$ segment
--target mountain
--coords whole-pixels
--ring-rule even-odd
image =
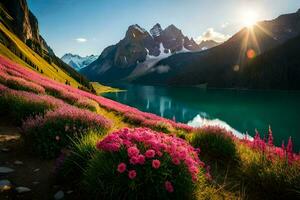
[[[199,43],[199,48],[202,50],[206,50],[214,47],[219,45],[220,43],[217,42],[213,40],[202,40],[200,44]]]
[[[175,26],[171,25],[164,29],[162,28],[160,24],[156,24],[150,29],[150,33],[137,24],[129,26],[124,38],[119,42],[104,49],[100,56],[88,66],[79,71],[90,79],[105,82],[111,82],[119,80],[132,79],[142,75],[147,71],[161,59],[180,52],[185,52],[199,50],[199,46],[192,38],[190,39],[182,33],[182,31]]]
[[[143,76],[138,77],[132,82],[147,84],[174,85],[186,85],[214,87],[224,88],[245,87],[245,84],[241,84],[243,81],[239,79],[245,78],[245,73],[242,73],[244,67],[257,56],[283,44],[290,39],[294,38],[300,34],[300,10],[299,12],[282,15],[273,20],[260,22],[251,28],[244,28],[234,35],[227,41],[215,47],[204,51],[196,52],[191,52],[176,54],[161,60],[152,67],[150,71],[146,72]],[[162,67],[169,69],[163,73],[160,73],[156,70]],[[276,59],[273,60],[275,65]],[[275,69],[279,70],[280,66]]]
[[[241,79],[240,86],[255,89],[283,89],[300,90],[300,59],[299,55],[300,49],[300,35],[295,38],[293,38],[275,48],[260,55],[251,61],[246,65],[241,73]]]
[[[87,66],[97,59],[99,57],[95,55],[93,55],[82,57],[78,55],[70,54],[72,53],[68,53],[61,57],[61,60],[72,67],[77,71],[78,71]]]
[[[23,65],[35,70],[61,82],[65,82],[76,87],[83,87],[90,88],[90,85],[87,79],[85,78],[55,55],[53,51],[46,42],[39,32],[39,27],[37,19],[29,9],[26,0],[1,0],[0,5],[0,54],[5,56]]]

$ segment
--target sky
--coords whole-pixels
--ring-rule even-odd
[[[245,26],[245,22],[251,17],[259,21],[272,19],[282,14],[296,12],[300,7],[300,0],[27,0],[30,9],[38,19],[41,34],[56,54],[60,57],[66,53],[71,53],[83,56],[94,54],[99,55],[103,49],[110,45],[115,44],[124,37],[128,26],[133,24],[137,24],[149,31],[155,23],[160,23],[163,28],[173,24],[182,30],[183,34],[193,38],[198,41],[205,39],[213,39],[219,41],[224,41]]]

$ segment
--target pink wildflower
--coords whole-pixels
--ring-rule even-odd
[[[133,147],[129,147],[127,150],[128,155],[129,157],[138,156],[139,154],[139,149],[137,149],[134,145]]]
[[[152,161],[152,166],[154,169],[158,169],[160,166],[160,161],[156,159]]]
[[[173,158],[172,161],[175,165],[179,165],[180,164],[180,160],[177,158]]]
[[[135,170],[131,170],[128,172],[128,176],[130,179],[134,179],[135,178],[137,174]]]
[[[155,151],[151,149],[150,149],[146,151],[145,156],[148,158],[153,158],[155,155]]]
[[[271,128],[271,126],[269,126],[269,131],[268,140],[268,144],[269,146],[273,146],[273,136]]]
[[[142,165],[143,164],[145,163],[145,156],[144,156],[140,154],[139,156],[138,154],[138,163]]]
[[[134,165],[138,164],[139,162],[139,157],[137,156],[132,156],[130,159],[130,163]]]
[[[165,184],[165,189],[170,193],[172,193],[174,190],[172,183],[170,181],[166,181]]]
[[[126,171],[126,164],[124,163],[120,163],[118,166],[117,171],[120,173],[122,173]]]

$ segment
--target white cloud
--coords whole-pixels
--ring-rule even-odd
[[[221,26],[221,28],[225,28],[230,24],[228,22],[224,22]]]
[[[87,42],[87,39],[85,38],[76,38],[75,40],[79,43],[83,43]]]
[[[203,40],[213,40],[217,42],[223,42],[227,40],[230,36],[225,34],[220,33],[213,30],[215,29],[211,28],[208,28],[202,35],[198,37],[196,41],[199,43]]]

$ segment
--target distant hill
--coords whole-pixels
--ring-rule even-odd
[[[149,71],[142,76],[136,78],[133,82],[148,84],[173,85],[205,85],[209,87],[229,88],[236,87],[247,87],[252,85],[245,84],[241,85],[241,73],[249,62],[251,60],[255,57],[276,47],[281,48],[279,47],[290,39],[297,37],[300,33],[300,10],[295,13],[282,15],[273,20],[259,22],[252,28],[244,28],[234,35],[227,41],[211,49],[205,50],[205,51],[176,54],[161,60]],[[162,73],[160,73],[156,70],[163,66],[169,70]],[[278,66],[273,73],[277,75],[280,71],[282,66]],[[275,65],[276,63],[276,59],[268,61]],[[243,77],[247,76],[246,72],[243,72]],[[287,89],[290,88],[286,84]]]
[[[82,57],[78,55],[76,55],[69,53],[67,53],[61,57],[61,61],[62,60],[67,64],[74,68],[77,72],[78,71],[84,68],[90,64],[98,58],[98,56],[97,55],[93,55]]]
[[[55,55],[52,49],[47,44],[39,32],[39,28],[37,19],[29,9],[26,0],[4,0],[0,2],[0,54],[5,56],[23,65],[35,70],[61,82],[65,82],[79,88],[83,86],[90,88],[89,81]]]
[[[129,26],[124,38],[119,42],[104,49],[98,59],[97,59],[88,66],[80,71],[83,74],[92,80],[95,80],[103,82],[110,82],[122,80],[133,79],[142,75],[160,60],[169,56],[182,52],[187,52],[201,50],[199,45],[191,38],[189,38],[183,34],[181,30],[174,25],[170,25],[164,29],[157,23],[151,28],[149,32],[144,29],[137,24]],[[211,46],[207,46],[208,49]]]

